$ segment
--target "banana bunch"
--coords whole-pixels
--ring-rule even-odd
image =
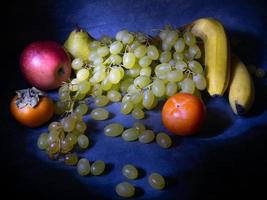
[[[204,43],[205,57],[204,64],[206,68],[207,89],[208,93],[212,96],[222,96],[228,88],[228,97],[230,105],[234,113],[238,115],[241,115],[247,112],[250,108],[254,100],[254,87],[253,82],[248,71],[245,66],[240,59],[235,56],[231,56],[227,37],[226,33],[222,24],[217,20],[210,18],[202,18],[193,22],[190,26],[192,33],[197,37],[201,38]]]

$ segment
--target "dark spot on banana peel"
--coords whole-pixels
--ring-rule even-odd
[[[245,109],[243,108],[244,107],[239,104],[235,104],[237,113],[238,115],[242,115],[245,114]]]

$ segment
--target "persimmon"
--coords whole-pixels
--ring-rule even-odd
[[[39,90],[38,91],[35,87],[30,89],[26,89],[18,91],[17,90],[17,95],[12,98],[10,105],[10,111],[11,113],[17,121],[26,126],[32,128],[40,126],[49,121],[52,117],[54,113],[54,106],[53,102],[50,97],[44,95],[44,93]]]
[[[193,95],[186,93],[177,93],[169,98],[165,103],[162,110],[162,120],[164,125],[168,130],[174,134],[178,135],[183,136],[191,135],[197,133],[204,120],[206,111],[205,107],[202,101],[197,97]]]

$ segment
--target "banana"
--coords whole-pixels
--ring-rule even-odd
[[[229,89],[228,97],[230,105],[232,109],[235,114],[240,115],[244,114],[249,110],[253,103],[254,99],[254,84],[252,79],[247,69],[240,59],[236,56],[232,56],[231,61],[231,75]]]
[[[78,58],[76,57],[83,59],[83,60],[87,60],[89,55],[90,50],[89,48],[89,44],[92,40],[91,36],[85,31],[79,28],[77,28],[73,30],[68,37],[69,38],[65,41],[64,46],[73,57]]]
[[[227,37],[223,25],[218,21],[214,19],[210,18],[202,18],[195,21],[190,25],[192,33],[197,37],[201,38],[204,41],[205,57],[206,76],[207,82],[207,89],[208,93],[212,96],[222,96],[226,90],[228,86],[230,73],[229,60],[230,60],[229,55],[229,49]]]

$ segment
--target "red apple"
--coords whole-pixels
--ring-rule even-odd
[[[20,63],[21,70],[25,78],[31,85],[43,90],[48,90],[58,88],[62,83],[62,82],[66,81],[70,78],[71,72],[71,63],[70,58],[62,46],[56,42],[52,41],[38,41],[30,44],[24,49],[21,56]]]

